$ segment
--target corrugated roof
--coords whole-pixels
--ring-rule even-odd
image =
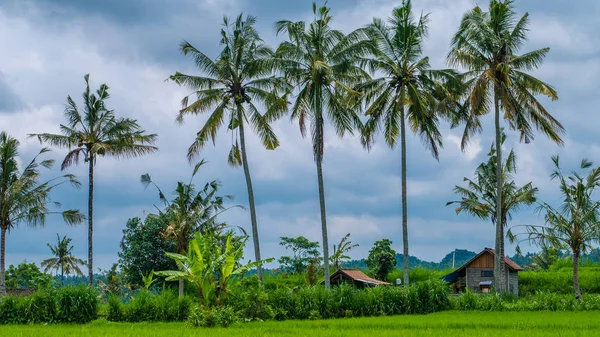
[[[355,281],[357,281],[370,284],[383,285],[390,285],[390,283],[374,279],[368,276],[361,271],[359,270],[351,270],[341,269],[332,274],[331,277],[332,278],[340,273]]]
[[[488,253],[495,257],[495,250],[491,248],[486,247],[484,250],[472,258],[468,261],[462,266],[455,271],[457,271],[461,270],[467,266],[483,254]],[[505,255],[504,259],[506,266],[510,269],[514,271],[520,271],[524,270],[523,268],[507,257]]]

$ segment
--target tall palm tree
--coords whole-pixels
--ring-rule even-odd
[[[297,119],[302,137],[306,136],[307,123],[310,123],[314,155],[317,171],[324,255],[325,287],[329,289],[329,250],[326,219],[326,209],[322,166],[325,139],[324,130],[326,116],[330,120],[339,136],[343,136],[347,132],[351,133],[356,126],[360,127],[360,121],[353,107],[347,102],[360,94],[351,87],[370,77],[357,63],[358,58],[366,54],[370,48],[368,41],[361,41],[356,34],[345,35],[341,32],[330,27],[331,19],[330,8],[323,6],[318,8],[313,2],[314,20],[307,26],[305,22],[279,21],[275,23],[277,34],[287,33],[289,41],[283,42],[276,51],[278,65],[284,73],[287,80],[296,90],[297,95],[291,111],[291,119]]]
[[[0,132],[0,230],[1,234],[0,249],[0,296],[6,295],[5,269],[6,237],[7,232],[15,228],[20,224],[25,224],[31,227],[44,226],[47,215],[57,213],[61,214],[66,223],[72,225],[82,222],[85,217],[77,210],[69,210],[58,213],[48,208],[49,204],[61,205],[51,200],[50,193],[55,187],[68,183],[76,187],[81,186],[75,176],[70,174],[62,175],[44,182],[40,181],[40,168],[50,169],[55,161],[46,159],[38,162],[38,157],[51,150],[44,148],[20,171],[17,161],[19,154],[18,150],[20,143],[5,132]]]
[[[163,234],[164,238],[171,238],[175,240],[176,244],[177,253],[182,255],[186,253],[191,241],[197,233],[205,234],[206,232],[214,230],[221,230],[226,226],[222,223],[217,222],[216,217],[229,209],[240,206],[225,207],[224,200],[233,198],[230,196],[217,196],[216,194],[220,185],[219,181],[215,180],[208,183],[198,191],[193,183],[193,180],[199,169],[206,162],[202,161],[195,165],[192,175],[188,183],[178,182],[175,191],[175,198],[171,201],[168,200],[163,192],[153,180],[149,174],[145,174],[141,176],[141,183],[145,188],[152,184],[158,191],[160,200],[165,206],[164,211],[157,207],[160,215],[169,220],[169,224]],[[184,286],[184,280],[179,280],[179,296],[183,296]]]
[[[505,162],[502,166],[502,172],[500,178],[503,182],[502,197],[501,195],[502,204],[500,208],[500,217],[498,217],[496,188],[498,180],[496,160],[497,147],[493,144],[488,154],[488,161],[480,164],[476,170],[474,179],[464,178],[464,180],[467,184],[466,187],[456,186],[454,190],[455,194],[461,197],[461,200],[448,202],[447,205],[453,204],[457,204],[456,213],[459,214],[463,212],[479,218],[483,220],[490,220],[496,226],[500,225],[503,229],[507,228],[508,221],[512,219],[512,214],[518,211],[521,207],[531,205],[536,202],[537,188],[532,186],[531,182],[519,187],[512,178],[516,173],[516,157],[514,151],[510,151]],[[507,286],[495,283],[496,288]],[[502,145],[507,136],[502,134]],[[504,236],[501,239],[501,246],[504,246]],[[502,282],[508,282],[508,278],[504,278]]]
[[[90,91],[89,80],[89,73],[85,77],[86,89],[83,94],[83,108],[79,108],[71,97],[67,96],[67,105],[64,112],[67,124],[60,124],[61,134],[40,133],[29,136],[37,136],[40,141],[61,148],[65,148],[69,150],[60,168],[64,170],[74,164],[78,164],[80,157],[84,156],[84,160],[88,165],[89,188],[88,209],[88,285],[93,286],[93,220],[94,168],[98,157],[111,156],[119,159],[137,157],[155,152],[159,149],[151,145],[157,140],[157,134],[147,134],[138,124],[136,120],[116,117],[114,111],[107,108],[105,102],[110,97],[108,91],[109,87],[105,84],[100,85],[95,94]]]
[[[593,244],[600,244],[600,202],[593,194],[600,189],[600,167],[592,168],[593,163],[585,159],[581,161],[580,170],[590,169],[586,177],[575,172],[566,177],[562,171],[559,162],[559,156],[552,157],[556,169],[551,175],[552,180],[557,179],[562,197],[562,204],[558,207],[554,207],[547,203],[541,203],[537,211],[544,212],[545,225],[537,225],[526,226],[528,240],[543,247],[549,246],[556,249],[569,249],[573,257],[573,283],[576,299],[581,302],[581,291],[579,285],[579,259],[581,255],[593,249]]]
[[[279,142],[269,123],[279,117],[287,108],[287,100],[280,93],[287,88],[281,80],[273,75],[272,50],[265,44],[254,27],[256,18],[249,15],[244,19],[241,13],[232,24],[226,17],[221,32],[221,43],[223,50],[214,61],[185,40],[180,45],[181,52],[192,57],[203,76],[186,75],[178,72],[170,77],[175,83],[194,91],[192,95],[196,95],[196,101],[189,105],[189,96],[184,97],[177,121],[182,122],[185,115],[191,114],[195,115],[210,112],[210,116],[198,133],[195,140],[188,150],[189,161],[195,160],[210,137],[214,144],[219,127],[226,121],[228,129],[235,133],[228,159],[230,165],[235,167],[243,165],[249,201],[255,260],[261,261],[259,237],[253,188],[250,172],[246,145],[245,126],[248,122],[258,135],[263,145],[269,150],[279,147]],[[262,268],[259,264],[257,271],[259,279],[263,281]],[[259,111],[260,106],[266,107],[266,111],[263,115]]]
[[[375,48],[373,55],[362,62],[372,71],[382,76],[357,85],[357,90],[362,92],[367,105],[366,113],[369,117],[363,129],[362,143],[368,150],[372,146],[375,133],[382,128],[385,141],[392,149],[400,138],[402,175],[402,216],[404,285],[409,285],[408,272],[409,267],[406,162],[406,119],[412,131],[419,134],[425,146],[430,149],[434,157],[438,158],[438,148],[442,146],[442,137],[438,129],[440,112],[446,113],[458,105],[459,81],[454,70],[431,70],[428,57],[422,55],[422,46],[427,34],[428,15],[422,15],[416,20],[412,12],[411,1],[403,1],[401,7],[395,8],[387,25],[383,20],[375,18],[372,23],[361,31],[367,39],[373,41]]]
[[[534,137],[533,125],[557,144],[563,144],[560,135],[565,129],[545,108],[535,96],[542,95],[554,100],[558,99],[557,93],[551,86],[527,73],[537,69],[542,63],[550,48],[544,48],[521,54],[517,54],[520,48],[526,41],[530,16],[526,13],[519,19],[513,5],[513,0],[490,0],[488,13],[484,11],[478,6],[464,15],[458,30],[452,40],[452,48],[447,57],[449,65],[461,67],[466,70],[466,104],[468,108],[468,115],[462,139],[463,150],[473,135],[482,131],[481,117],[489,113],[493,106],[495,125],[496,144],[501,143],[501,111],[510,128],[520,132],[520,140],[529,143]],[[495,283],[501,286],[498,290],[502,292],[504,284],[501,280],[505,275],[503,238],[504,234],[501,222],[497,222],[495,246],[496,250],[494,267]],[[496,190],[497,196],[497,217],[501,217],[502,209],[502,150],[500,146],[496,152],[498,177]]]
[[[74,256],[72,252],[74,246],[70,244],[72,239],[65,236],[62,239],[57,233],[57,245],[53,246],[48,243],[47,245],[54,256],[41,262],[41,266],[44,267],[44,272],[47,272],[51,269],[60,270],[61,286],[64,286],[64,275],[68,275],[74,273],[80,276],[84,276],[79,266],[87,264],[86,262]]]

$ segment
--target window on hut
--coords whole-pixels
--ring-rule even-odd
[[[491,277],[495,276],[493,274],[493,270],[484,270],[482,271],[481,272],[481,277]]]

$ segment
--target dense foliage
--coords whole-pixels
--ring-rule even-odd
[[[369,270],[378,280],[386,280],[388,275],[394,268],[397,262],[395,258],[396,252],[391,247],[392,241],[388,239],[384,239],[376,241],[373,247],[369,250],[369,254],[366,263],[369,268]],[[406,274],[406,279],[409,277]]]
[[[180,296],[173,290],[165,290],[158,294],[145,291],[141,291],[127,302],[122,301],[118,296],[112,296],[108,298],[108,305],[107,320],[117,322],[140,322],[145,321],[149,322],[160,321],[164,322],[175,321],[183,321],[187,319],[189,314],[192,303],[192,298],[188,296]]]
[[[281,237],[280,245],[292,252],[292,256],[281,256],[278,260],[282,270],[288,273],[303,273],[307,268],[312,260],[319,259],[320,256],[319,251],[319,243],[308,240],[305,236],[300,236],[295,238],[287,237]]]

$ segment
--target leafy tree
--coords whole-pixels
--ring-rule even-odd
[[[116,117],[114,111],[107,108],[105,102],[110,97],[108,91],[109,87],[105,84],[100,85],[95,94],[91,92],[89,84],[89,73],[85,77],[86,89],[83,94],[83,108],[78,107],[73,99],[68,95],[64,116],[67,121],[66,125],[60,124],[61,134],[44,133],[30,135],[37,136],[40,141],[61,148],[65,148],[69,151],[62,163],[61,169],[64,170],[72,165],[77,164],[82,156],[88,165],[89,190],[88,205],[88,285],[93,286],[93,210],[94,188],[94,169],[98,156],[108,156],[120,159],[136,157],[152,153],[158,150],[153,144],[157,138],[157,134],[146,134],[138,124],[136,120]]]
[[[198,191],[192,181],[200,168],[206,162],[202,161],[195,165],[192,175],[188,183],[178,182],[175,191],[175,198],[170,202],[161,190],[153,181],[149,174],[145,174],[141,176],[141,182],[146,188],[151,184],[156,187],[159,193],[159,198],[165,207],[164,211],[157,207],[160,213],[156,216],[167,218],[169,222],[163,234],[164,237],[171,238],[176,242],[176,252],[181,255],[185,254],[189,246],[190,241],[194,238],[197,232],[205,233],[210,230],[218,229],[220,230],[224,228],[226,224],[217,222],[216,217],[229,209],[240,206],[225,207],[224,202],[225,199],[232,199],[231,195],[223,197],[216,195],[220,183],[216,180],[208,183]],[[184,283],[184,279],[180,279],[179,286],[179,295],[183,297]]]
[[[196,233],[194,239],[190,241],[187,255],[172,253],[165,253],[177,263],[179,271],[157,271],[155,275],[166,277],[167,281],[187,280],[198,287],[203,304],[208,307],[222,306],[224,300],[230,293],[229,287],[231,278],[237,276],[242,276],[249,270],[264,262],[268,262],[272,259],[240,265],[239,261],[242,257],[245,244],[248,238],[244,237],[241,241],[234,241],[231,233],[225,234],[225,244],[216,231],[208,231],[204,235],[199,232]]]
[[[521,207],[531,205],[536,202],[537,188],[533,187],[531,182],[519,187],[512,178],[517,173],[516,168],[516,157],[513,150],[510,151],[502,168],[501,180],[503,180],[502,199],[500,216],[501,221],[497,221],[497,199],[496,190],[498,178],[497,179],[496,148],[493,144],[488,154],[488,161],[480,164],[476,170],[474,179],[464,178],[467,187],[455,186],[454,193],[461,197],[461,200],[448,202],[447,205],[454,204],[458,204],[456,211],[457,215],[463,212],[479,218],[483,220],[491,220],[493,225],[501,224],[503,234],[508,225],[508,221],[512,219],[512,214],[518,211]],[[497,291],[502,291],[505,287],[494,282]],[[504,276],[501,280],[508,283],[508,278]],[[504,236],[501,239],[501,245],[504,246]],[[503,133],[502,138],[502,145],[506,137]]]
[[[317,242],[309,241],[305,236],[300,236],[295,238],[287,237],[281,237],[280,245],[285,247],[288,250],[292,250],[293,256],[281,256],[278,261],[281,265],[282,269],[290,273],[294,273],[298,274],[304,272],[311,261],[315,259],[319,259],[319,243]]]
[[[60,270],[61,287],[64,285],[64,275],[75,274],[80,276],[84,276],[79,266],[87,264],[86,262],[74,256],[72,252],[74,246],[70,244],[72,239],[65,236],[61,239],[57,232],[57,245],[53,246],[48,243],[47,245],[54,256],[41,262],[41,265],[44,269],[44,273],[51,269]]]
[[[60,203],[52,202],[50,195],[51,191],[56,187],[66,183],[79,188],[79,183],[74,175],[67,174],[42,182],[40,180],[40,168],[50,169],[55,161],[47,159],[38,162],[38,157],[51,150],[45,148],[41,149],[37,155],[20,171],[17,161],[19,157],[19,142],[4,132],[0,132],[0,231],[1,235],[0,248],[0,296],[5,295],[6,291],[5,269],[6,265],[6,238],[7,232],[14,229],[20,224],[25,224],[31,227],[44,227],[47,215],[60,213],[67,224],[72,225],[82,222],[85,217],[77,210],[69,210],[61,212],[52,211],[48,206],[52,204],[60,207]]]
[[[482,131],[481,118],[489,113],[493,105],[495,127],[496,145],[501,143],[502,134],[500,122],[501,110],[511,129],[520,131],[520,140],[528,143],[534,138],[533,125],[557,144],[562,144],[561,134],[564,130],[563,126],[548,112],[536,96],[542,95],[554,100],[558,99],[556,91],[549,85],[529,74],[540,66],[550,48],[539,49],[519,55],[517,53],[526,40],[530,16],[526,13],[519,19],[513,5],[513,0],[490,0],[488,13],[484,11],[478,6],[464,15],[458,30],[452,40],[452,48],[447,58],[450,65],[466,69],[465,77],[466,93],[465,103],[468,111],[462,141],[463,150],[473,135]],[[504,234],[502,222],[496,222],[494,277],[501,293],[506,289],[502,280],[505,276],[504,251]],[[502,151],[501,146],[496,153],[497,170],[496,203],[497,219],[502,217],[502,194],[503,188],[502,171]]]
[[[329,289],[329,247],[327,231],[325,196],[322,167],[325,138],[324,130],[326,117],[331,121],[339,137],[347,132],[351,133],[356,126],[361,127],[361,123],[353,106],[348,103],[350,97],[356,97],[360,94],[350,87],[369,78],[368,74],[356,64],[357,59],[369,50],[369,42],[359,40],[355,34],[345,35],[340,31],[332,29],[330,25],[332,18],[329,7],[323,6],[318,8],[313,2],[314,20],[308,25],[304,22],[295,22],[284,20],[276,22],[276,34],[287,33],[289,41],[283,42],[276,51],[278,65],[283,71],[288,82],[293,86],[297,93],[291,112],[291,119],[298,119],[301,135],[305,137],[308,122],[311,130],[314,158],[316,163],[321,217],[325,279],[325,287]]]
[[[52,282],[52,276],[42,272],[35,263],[28,263],[25,261],[16,266],[10,265],[6,272],[6,285],[8,289],[35,289],[48,287]]]
[[[228,18],[224,18],[220,44],[224,47],[215,62],[185,40],[180,44],[181,52],[192,57],[203,76],[186,75],[178,72],[169,78],[175,82],[193,91],[197,98],[192,104],[188,104],[189,96],[184,97],[177,121],[182,122],[185,115],[210,112],[210,116],[197,135],[195,140],[188,150],[188,160],[193,161],[210,138],[215,143],[217,132],[226,119],[228,129],[235,133],[235,137],[228,159],[229,164],[233,166],[243,165],[248,194],[255,256],[256,262],[261,260],[258,229],[253,188],[248,161],[244,126],[248,122],[259,137],[263,145],[269,150],[279,147],[279,141],[269,124],[287,109],[287,100],[277,94],[281,89],[286,89],[281,80],[272,75],[272,51],[263,41],[254,27],[257,18],[250,16],[245,18],[240,14],[232,24]],[[257,271],[259,279],[263,280],[262,269],[259,264]],[[259,106],[264,106],[267,111],[263,114],[259,113]],[[237,140],[239,135],[240,144]]]
[[[538,269],[545,270],[549,270],[552,265],[558,261],[559,257],[560,250],[553,247],[542,244],[541,251],[532,256],[532,262],[529,269],[533,269],[534,270]]]
[[[162,214],[158,216],[147,216],[143,222],[140,218],[132,218],[127,221],[126,227],[123,231],[123,237],[120,244],[121,250],[119,253],[119,263],[125,282],[134,285],[143,285],[143,276],[148,274],[153,270],[169,270],[177,268],[175,262],[164,254],[167,252],[177,252],[177,245],[175,240],[171,237],[164,237],[164,234],[169,224],[170,220],[167,214]]]
[[[593,195],[600,187],[600,167],[592,168],[593,163],[585,159],[581,161],[580,170],[589,170],[587,177],[575,172],[565,177],[559,164],[559,157],[555,155],[552,159],[556,168],[551,175],[551,180],[558,179],[562,202],[559,207],[554,207],[547,203],[541,203],[538,210],[544,213],[545,225],[534,225],[526,226],[529,241],[542,246],[549,246],[558,249],[569,249],[573,257],[573,285],[576,298],[581,302],[581,293],[579,285],[579,260],[581,255],[593,249],[592,245],[600,243],[600,201]]]
[[[364,65],[381,77],[368,80],[357,86],[357,90],[363,93],[368,118],[362,133],[362,143],[368,150],[373,145],[375,132],[382,128],[385,141],[391,148],[395,148],[399,138],[401,147],[402,185],[402,216],[404,285],[408,285],[409,256],[408,245],[408,221],[406,163],[407,152],[406,147],[406,121],[408,121],[412,132],[419,134],[424,144],[438,160],[439,147],[442,147],[442,137],[438,127],[440,115],[457,109],[461,86],[454,70],[431,70],[428,57],[422,55],[422,45],[427,35],[429,15],[421,15],[416,21],[412,11],[411,0],[402,1],[402,6],[394,9],[388,24],[377,18],[368,26],[360,31],[376,46],[373,55],[363,61]]]
[[[98,285],[102,294],[121,296],[125,290],[125,283],[119,272],[117,271],[118,263],[114,263],[109,270],[102,271],[104,281],[101,279],[98,280]]]
[[[370,271],[377,279],[385,281],[389,273],[393,270],[397,263],[395,257],[397,252],[391,248],[392,241],[388,239],[383,239],[375,242],[373,248],[370,249],[367,260],[365,261]]]
[[[330,258],[333,265],[334,270],[337,270],[341,268],[341,265],[344,260],[348,260],[351,258],[345,254],[351,250],[359,246],[358,244],[354,244],[349,240],[350,232],[341,239],[339,244],[332,247],[334,252]]]

